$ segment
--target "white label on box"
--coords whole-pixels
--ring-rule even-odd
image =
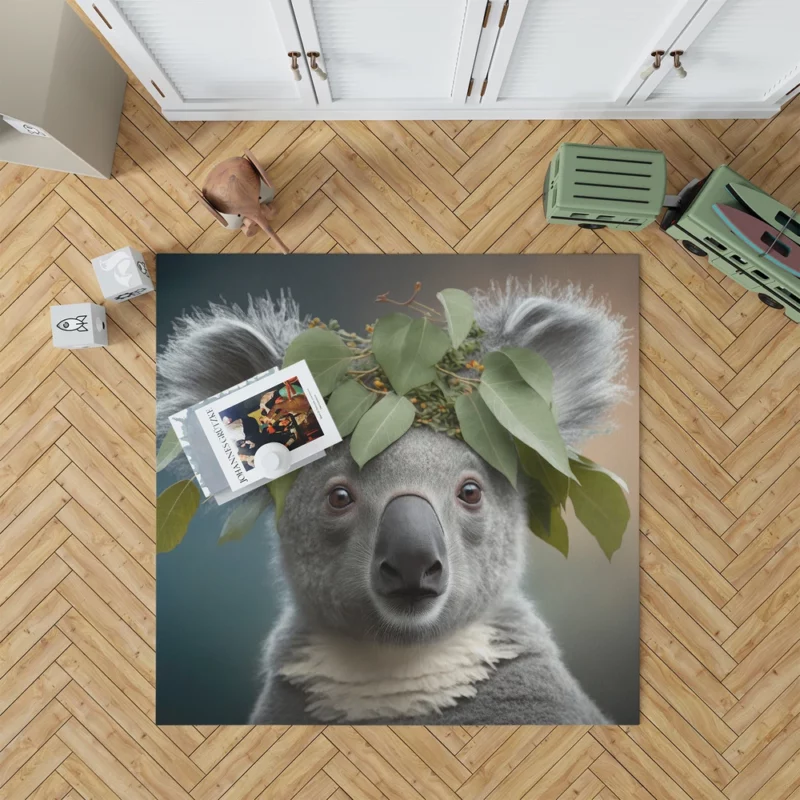
[[[20,132],[28,135],[51,138],[49,134],[46,131],[31,124],[3,114],[4,121]]]

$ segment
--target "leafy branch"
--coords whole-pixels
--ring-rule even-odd
[[[343,330],[334,319],[327,326],[314,319],[311,328],[326,328],[331,351],[337,339],[350,351],[351,360],[370,358],[364,369],[345,369],[338,387],[334,387],[328,406],[343,436],[351,435],[351,455],[361,467],[416,425],[462,439],[516,487],[520,470],[524,473],[531,531],[564,553],[568,554],[568,539],[562,513],[569,498],[579,519],[597,539],[608,558],[620,545],[630,512],[622,490],[610,473],[566,448],[552,410],[552,374],[546,360],[527,348],[502,348],[481,356],[483,332],[475,322],[471,296],[458,289],[446,289],[437,295],[443,309],[442,314],[417,300],[422,286],[418,280],[409,298],[399,302],[383,292],[376,300],[418,313],[417,319],[404,313],[391,313],[366,326],[366,337]],[[305,358],[318,381],[330,372],[329,353],[306,333],[294,341],[284,364]],[[431,321],[434,315],[446,321],[446,331]]]
[[[305,359],[342,437],[350,436],[350,453],[361,468],[416,425],[463,440],[517,488],[520,470],[526,479],[519,489],[527,494],[530,531],[568,556],[569,542],[563,512],[569,499],[579,520],[594,535],[608,559],[619,547],[630,516],[623,483],[616,476],[566,447],[553,414],[553,377],[546,360],[528,348],[505,347],[483,354],[483,332],[476,323],[471,295],[454,288],[437,293],[442,313],[417,300],[422,284],[418,280],[408,300],[398,302],[383,292],[376,300],[417,313],[417,317],[393,311],[365,327],[366,336],[343,330],[336,319],[325,323],[315,317],[287,348],[284,367]],[[180,541],[199,502],[199,491],[190,480],[170,486],[159,498],[159,553],[172,548]],[[235,511],[224,528],[221,541],[241,538],[267,504],[265,492]],[[267,484],[279,518],[297,471]],[[167,435],[156,458],[160,470],[181,450],[178,442]],[[165,530],[162,535],[162,497]],[[444,328],[433,318],[444,319]]]
[[[416,299],[422,287],[422,282],[416,281],[413,292],[409,299],[402,302],[389,298],[389,292],[383,293],[377,296],[376,302],[389,303],[402,307],[412,308],[427,316],[432,316],[441,317],[440,312],[433,308],[419,302]]]

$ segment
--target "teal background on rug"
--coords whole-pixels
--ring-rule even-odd
[[[589,442],[583,452],[625,478],[630,488],[631,521],[620,549],[609,563],[592,537],[569,514],[570,554],[568,559],[531,534],[525,589],[552,630],[571,671],[604,712],[617,724],[639,723],[639,611],[638,498],[639,494],[638,331],[638,256],[607,255],[553,256],[433,255],[403,256],[307,255],[159,255],[157,261],[158,351],[165,345],[174,319],[194,307],[204,308],[221,300],[246,306],[248,297],[290,290],[303,314],[336,319],[348,330],[357,330],[387,312],[388,306],[373,302],[378,294],[388,291],[394,299],[407,299],[417,279],[423,283],[420,301],[436,306],[436,292],[444,288],[487,288],[492,280],[504,282],[508,276],[565,284],[572,281],[607,299],[613,312],[624,314],[630,333],[626,379],[632,393],[630,401],[614,410],[615,432]],[[245,539],[219,546],[217,538],[230,508],[208,501],[194,518],[185,539],[174,551],[157,556],[156,708],[158,724],[245,724],[260,689],[258,670],[261,645],[278,613],[280,595],[273,548],[272,511],[266,512]],[[156,476],[159,494],[176,479],[169,469]]]

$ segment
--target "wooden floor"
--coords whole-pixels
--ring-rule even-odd
[[[127,92],[112,181],[95,180],[0,164],[0,786],[2,798],[150,798],[211,800],[240,798],[502,800],[673,798],[800,799],[800,329],[653,228],[634,234],[545,225],[540,194],[545,168],[561,140],[661,148],[668,154],[672,191],[724,161],[788,204],[800,202],[800,101],[771,121],[319,122],[167,123],[135,81]],[[48,305],[100,298],[88,258],[128,244],[151,253],[273,250],[264,237],[230,236],[197,204],[194,189],[215,162],[251,147],[278,185],[276,229],[297,252],[637,252],[641,260],[642,501],[641,537],[641,725],[633,727],[485,728],[157,728],[154,724],[154,295],[108,307],[110,347],[69,353],[51,348]]]

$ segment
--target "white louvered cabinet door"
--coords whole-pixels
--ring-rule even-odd
[[[681,60],[686,76],[681,78],[675,69],[669,69],[651,86],[637,94],[636,101],[645,99],[648,105],[734,101],[751,103],[780,102],[795,89],[800,81],[800,0],[714,0],[708,4],[712,13],[706,13],[700,24],[696,21],[677,39],[671,49],[684,50]]]
[[[509,11],[488,72],[486,89],[481,105],[511,108],[560,108],[602,106],[625,103],[641,84],[638,75],[651,59],[649,53],[659,48],[659,42],[672,38],[705,0],[673,0],[669,3],[644,0],[509,0]]]
[[[316,71],[312,77],[320,106],[347,109],[399,109],[405,107],[440,107],[464,102],[487,0],[291,0],[306,59],[318,52],[317,63],[324,75]]]
[[[316,97],[300,49],[300,41],[289,0],[76,0],[164,110],[189,111],[195,107],[223,112],[277,108],[316,107]],[[292,71],[290,52],[298,52],[298,70]]]

